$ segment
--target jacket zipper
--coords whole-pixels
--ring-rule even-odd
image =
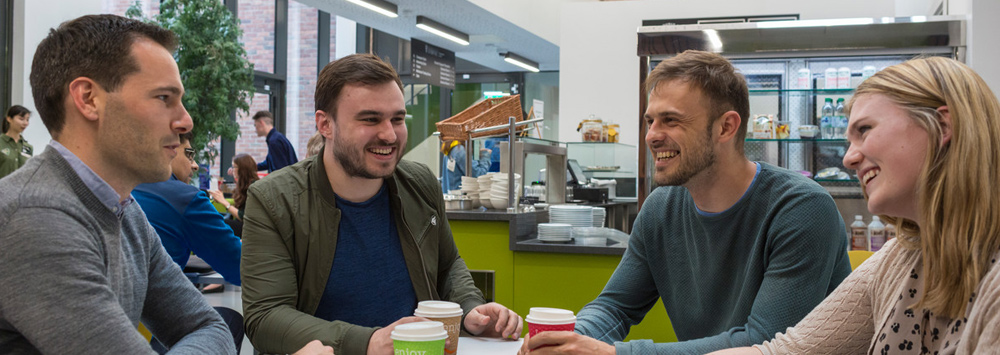
[[[420,250],[419,245],[411,229],[405,219],[401,214],[400,218],[410,237],[413,242],[420,260],[422,268],[421,272],[424,277],[425,282],[428,288],[428,291],[432,297],[433,295],[433,291],[436,289],[432,287],[429,278],[427,274],[427,268],[426,263]],[[397,195],[397,201],[401,207],[402,204]]]

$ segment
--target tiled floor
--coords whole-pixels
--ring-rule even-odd
[[[241,287],[227,284],[224,292],[204,295],[204,296],[210,305],[230,308],[235,310],[242,314],[243,311],[241,297],[242,296]],[[244,337],[243,344],[241,350],[240,355],[255,355],[251,344],[248,338]]]

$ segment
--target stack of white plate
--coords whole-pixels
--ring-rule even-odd
[[[565,242],[571,240],[572,225],[563,223],[540,223],[538,226],[538,240],[545,242]]]
[[[592,207],[593,217],[593,227],[604,227],[605,218],[606,216],[606,212],[605,208],[601,207]]]
[[[592,227],[594,219],[593,210],[590,206],[570,205],[555,205],[549,207],[549,221],[552,223],[563,223],[572,225],[574,227]]]

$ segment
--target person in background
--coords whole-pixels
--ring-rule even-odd
[[[31,113],[27,108],[19,105],[13,105],[7,110],[5,118],[2,124],[2,128],[3,134],[0,138],[0,178],[3,178],[24,165],[27,160],[33,156],[33,146],[26,141],[22,135],[24,131],[28,126]]]
[[[996,262],[1000,255],[1000,189],[997,165],[1000,160],[1000,103],[985,81],[969,67],[951,58],[933,57],[908,61],[882,70],[859,85],[849,104],[848,151],[844,158],[844,166],[857,171],[870,213],[900,226],[900,235],[855,270],[836,291],[795,326],[756,347],[721,351],[716,354],[847,354],[851,353],[892,354],[995,354],[1000,347],[1000,270]]]
[[[262,170],[266,170],[270,173],[297,162],[298,160],[293,146],[283,134],[279,132],[273,127],[274,121],[273,115],[267,111],[258,111],[253,117],[255,129],[258,137],[266,137],[266,141],[268,148],[268,152],[265,160],[257,164],[256,168],[258,171]]]
[[[443,142],[441,147],[442,157],[442,190],[446,192],[460,189],[461,185],[461,177],[466,175],[465,167],[466,155],[466,150],[464,144],[457,140],[448,140]],[[478,160],[472,160],[473,177],[477,177],[487,173],[490,163],[490,150],[485,148],[480,150]]]
[[[242,222],[245,212],[246,198],[250,185],[260,179],[255,169],[256,165],[254,158],[247,154],[238,154],[233,157],[229,173],[233,177],[236,187],[232,192],[233,202],[230,204],[225,198],[222,192],[218,190],[213,190],[209,191],[213,200],[220,204],[238,221]]]
[[[710,52],[688,51],[659,63],[645,82],[650,101],[644,115],[648,130],[645,140],[655,161],[654,180],[658,186],[645,201],[639,213],[624,256],[601,294],[579,312],[574,332],[544,332],[528,339],[521,351],[534,354],[701,354],[738,345],[759,343],[800,320],[827,296],[850,273],[845,225],[831,196],[820,185],[796,172],[747,160],[743,150],[749,112],[749,92],[744,77],[723,57]],[[632,326],[637,325],[658,300],[662,300],[679,342],[657,344],[649,340],[623,341]]]
[[[307,143],[307,158],[317,155],[321,152],[324,146],[324,140],[322,135],[318,131],[310,137]]]
[[[240,285],[239,265],[242,245],[240,239],[234,235],[234,231],[225,223],[222,215],[216,210],[208,196],[198,188],[190,184],[192,174],[199,168],[194,160],[195,152],[190,145],[192,133],[181,134],[179,148],[184,154],[177,154],[171,161],[172,174],[167,181],[137,185],[132,193],[158,235],[163,246],[174,262],[183,269],[187,264],[192,252],[203,260],[230,283]],[[205,288],[204,293],[223,291],[222,285]]]
[[[371,54],[354,54],[330,63],[320,72],[315,93],[316,123],[326,142],[320,154],[271,175],[250,187],[245,218],[243,262],[243,302],[247,333],[257,351],[272,353],[290,352],[316,337],[342,354],[393,354],[391,332],[397,325],[424,319],[412,316],[419,300],[444,300],[458,303],[464,311],[462,329],[477,336],[517,338],[524,323],[518,315],[500,304],[485,303],[455,245],[446,216],[443,196],[434,174],[424,165],[401,159],[407,136],[401,79],[388,63]]]
[[[490,156],[490,164],[487,170],[489,172],[500,172],[500,143],[508,141],[508,137],[495,137],[483,140],[483,147],[491,152],[489,156]]]

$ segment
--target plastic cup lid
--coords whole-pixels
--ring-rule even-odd
[[[524,319],[530,323],[541,324],[551,324],[549,325],[574,323],[576,318],[572,311],[562,309],[541,307],[531,307],[528,316]]]
[[[423,322],[415,322],[403,324],[396,326],[390,335],[392,340],[409,341],[432,341],[446,339],[448,335],[444,328],[443,323],[434,321],[425,321]]]
[[[418,303],[417,308],[414,313],[415,316],[434,318],[438,318],[460,316],[464,314],[459,304],[446,301],[422,301]]]

